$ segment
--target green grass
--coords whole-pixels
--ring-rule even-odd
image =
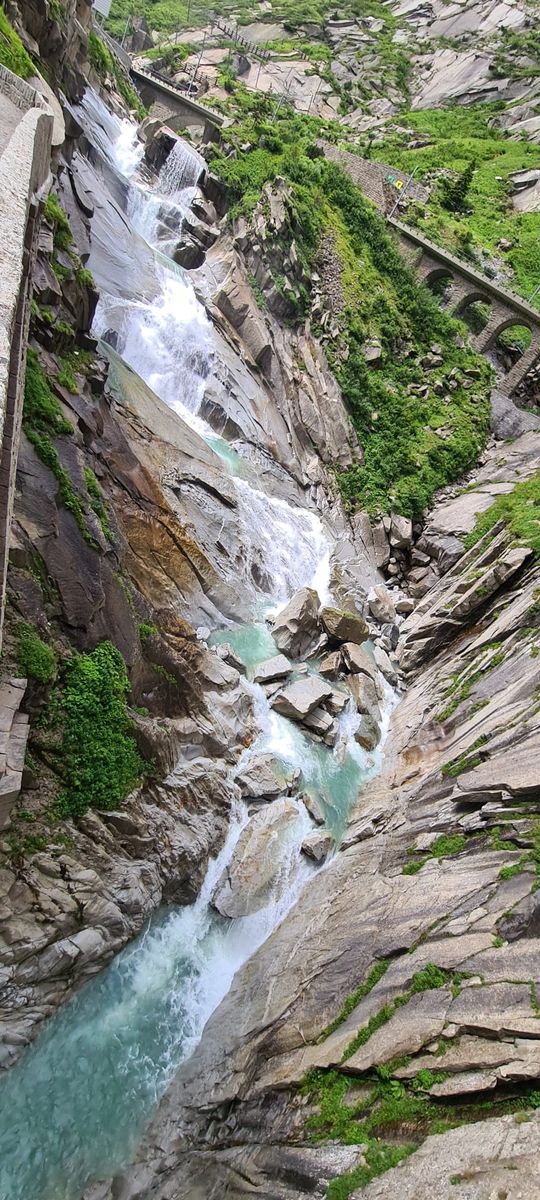
[[[18,35],[9,22],[4,11],[0,7],[0,62],[12,72],[25,80],[35,74],[35,68]]]
[[[448,982],[449,976],[434,964],[427,964],[423,969],[413,975],[410,985],[406,992],[384,1005],[353,1038],[345,1050],[342,1060],[344,1062],[353,1056],[360,1047],[368,1042],[373,1034],[389,1020],[398,1008],[408,1003],[412,996],[428,990],[436,989],[444,986]]]
[[[103,498],[100,486],[93,472],[90,468],[85,467],[83,472],[90,501],[90,505],[98,519],[105,539],[109,542],[113,542],[114,538],[111,528],[108,513]]]
[[[34,627],[25,622],[21,622],[16,628],[16,652],[18,665],[24,675],[30,677],[39,683],[46,684],[52,681],[56,672],[56,659],[53,649],[40,638]]]
[[[73,435],[73,426],[63,415],[61,407],[54,395],[35,351],[29,347],[27,354],[23,416],[23,428],[37,455],[53,474],[58,484],[57,502],[71,512],[84,539],[90,545],[95,547],[95,542],[88,528],[84,503],[74,487],[72,479],[62,464],[58,451],[51,438]]]
[[[124,661],[118,649],[109,642],[104,642],[89,654],[75,654],[66,669],[60,709],[63,726],[62,759],[65,782],[57,807],[61,816],[79,816],[89,808],[113,809],[122,803],[141,777],[143,766],[132,734],[127,705],[129,682]]]
[[[360,1002],[375,986],[387,971],[389,965],[389,960],[382,960],[373,966],[366,979],[358,988],[347,997],[339,1014],[331,1024],[319,1035],[318,1042],[326,1040],[347,1018]]]
[[[402,874],[411,876],[417,874],[430,859],[442,859],[460,854],[465,847],[466,843],[466,837],[461,834],[454,834],[452,835],[442,835],[436,839],[429,851],[418,858],[406,864],[402,870]],[[418,853],[413,847],[408,850],[409,855]]]
[[[491,506],[477,518],[474,530],[465,537],[465,548],[472,547],[501,520],[505,522],[518,543],[530,547],[537,556],[540,552],[540,471],[529,480],[516,485],[510,493],[499,496]]]

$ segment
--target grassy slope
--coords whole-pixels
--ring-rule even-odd
[[[35,73],[34,66],[19,37],[10,24],[3,10],[0,7],[0,62],[10,70],[24,79],[28,78]]]
[[[318,122],[271,112],[274,106],[259,101],[257,114],[249,111],[252,101],[239,90],[236,94],[244,117],[226,136],[237,153],[216,153],[212,168],[228,183],[232,216],[241,212],[249,216],[258,202],[265,182],[284,175],[291,187],[288,236],[283,239],[283,254],[293,238],[307,278],[315,268],[318,243],[323,233],[330,233],[341,267],[345,305],[338,317],[341,330],[339,345],[330,346],[328,354],[365,452],[365,465],[339,474],[338,479],[346,500],[352,507],[358,504],[373,512],[391,509],[418,516],[437,489],[473,465],[486,436],[488,416],[487,397],[489,369],[482,359],[455,344],[458,327],[440,308],[428,292],[419,286],[390,238],[379,214],[336,166],[318,157],[313,144]],[[379,337],[383,351],[379,369],[367,369],[363,349],[366,338]],[[445,386],[450,369],[461,371],[473,368],[479,372],[472,388]],[[419,362],[436,342],[444,349],[444,363],[429,371]],[[297,313],[298,320],[309,313],[309,291]],[[413,392],[424,385],[425,395]]]

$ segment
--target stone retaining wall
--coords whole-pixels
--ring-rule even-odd
[[[36,90],[0,65],[0,104],[15,105],[21,112],[21,117],[0,153],[0,242],[2,257],[2,270],[0,278],[0,619],[0,646],[4,612],[9,540],[21,423],[33,269],[36,246],[40,199],[49,178],[53,115],[43,98]]]

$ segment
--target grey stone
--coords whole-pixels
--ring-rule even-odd
[[[277,647],[289,656],[295,658],[302,658],[306,655],[316,642],[320,632],[318,612],[319,606],[319,598],[313,589],[305,588],[298,591],[275,618],[273,626],[273,634]]]
[[[289,661],[285,656],[281,654],[258,664],[254,669],[253,676],[253,680],[257,683],[266,684],[286,678],[290,673],[292,669]]]
[[[360,613],[349,611],[344,611],[333,608],[322,607],[319,614],[322,624],[331,641],[337,641],[341,643],[352,643],[359,645],[368,639],[369,633],[367,623]]]
[[[287,772],[282,763],[271,754],[260,754],[252,757],[247,764],[235,777],[235,781],[239,786],[244,796],[255,798],[272,798],[285,791],[291,780],[291,772]]]
[[[230,861],[219,879],[212,902],[221,914],[233,918],[238,918],[257,911],[266,904],[282,873],[282,856],[284,844],[289,836],[291,828],[299,819],[299,812],[291,799],[279,800],[257,812],[249,821],[241,833]]]
[[[332,687],[315,676],[308,676],[289,685],[274,698],[271,706],[280,714],[297,721],[303,721],[306,716],[332,695]]]
[[[393,599],[388,590],[382,585],[378,585],[371,590],[368,594],[367,601],[370,611],[375,620],[380,624],[393,623],[396,615],[396,609]]]
[[[304,854],[318,863],[322,862],[327,858],[334,848],[335,844],[333,836],[329,832],[318,831],[310,834],[303,840],[301,848]]]

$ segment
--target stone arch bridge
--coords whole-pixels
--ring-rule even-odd
[[[531,333],[531,345],[499,382],[507,395],[511,395],[540,357],[540,313],[519,296],[495,283],[460,259],[432,243],[419,232],[399,221],[388,217],[387,222],[397,233],[401,248],[419,278],[429,287],[445,279],[453,286],[447,310],[459,318],[470,305],[479,301],[490,306],[489,320],[483,330],[476,336],[470,336],[477,351],[484,353],[494,347],[498,337],[505,329],[515,325],[525,326]]]

